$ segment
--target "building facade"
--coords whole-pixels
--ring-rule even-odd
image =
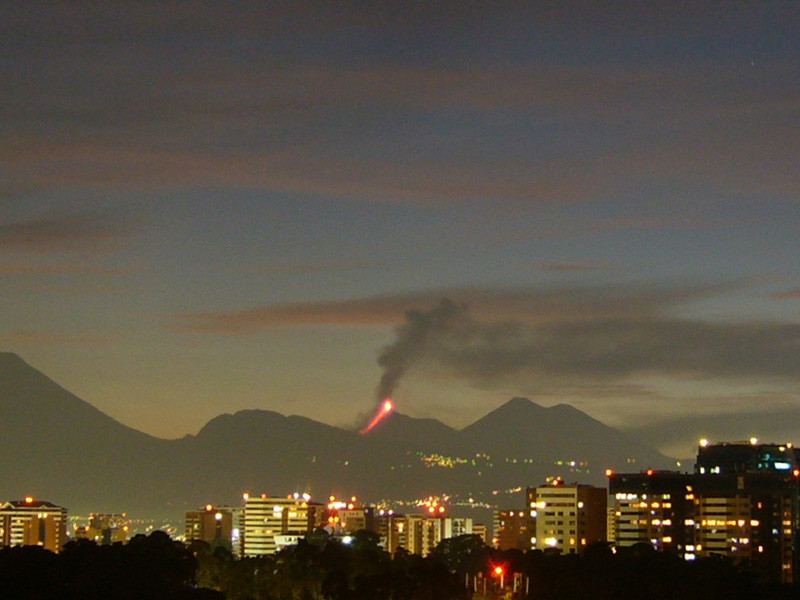
[[[696,556],[725,556],[740,564],[745,564],[762,580],[795,583],[798,579],[798,557],[797,542],[800,537],[800,468],[796,451],[791,444],[761,444],[755,439],[746,442],[723,443],[711,445],[700,443],[695,471],[697,496],[696,501]]]
[[[380,537],[380,543],[383,549],[394,555],[398,549],[403,549],[413,554],[427,556],[442,540],[463,535],[471,535],[475,533],[472,518],[458,518],[421,514],[408,515],[388,513],[374,517],[375,531]]]
[[[711,444],[701,440],[694,474],[659,471],[609,475],[609,492],[614,501],[614,542],[619,548],[646,542],[658,550],[676,554],[688,560],[710,557],[724,557],[747,569],[762,581],[794,583],[798,580],[798,541],[800,537],[800,467],[795,449],[789,444],[761,444],[753,441]]]
[[[565,554],[582,552],[587,545],[596,542],[605,542],[607,538],[607,491],[603,488],[581,484],[564,484],[559,478],[549,484],[527,489],[527,501],[529,513],[535,520],[535,532],[531,540],[531,548],[545,550],[557,550]]]
[[[324,505],[311,502],[308,495],[296,495],[285,497],[269,497],[264,494],[260,496],[246,495],[242,517],[241,531],[243,556],[250,557],[273,554],[279,549],[275,536],[305,535],[322,524]]]
[[[641,543],[646,543],[661,551],[691,559],[694,549],[694,509],[695,503],[694,478],[691,474],[668,471],[649,470],[641,473],[609,474],[609,493],[614,503],[613,533],[609,536],[617,547],[628,547]]]
[[[40,501],[27,496],[24,500],[6,502],[0,506],[0,542],[2,546],[31,545],[39,546],[54,552],[59,552],[67,540],[66,532],[67,516],[67,509],[46,501]]]
[[[523,510],[500,510],[494,512],[494,531],[491,545],[501,550],[518,549],[523,551],[531,549],[533,541],[536,537],[536,518],[532,515],[536,514],[535,509],[527,509]]]
[[[232,511],[222,507],[218,507],[208,504],[202,509],[194,511],[187,511],[185,515],[185,540],[187,544],[197,540],[206,542],[212,545],[222,545],[232,551],[232,538],[234,526],[234,516]]]

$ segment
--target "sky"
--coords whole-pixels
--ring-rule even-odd
[[[673,455],[690,456],[698,434],[800,442],[800,41],[800,5],[796,2],[321,2],[219,3],[210,1],[69,3],[4,1],[0,12],[0,349],[18,354],[78,396],[125,424],[163,438],[193,434],[217,414],[255,408],[305,416],[338,426],[362,427],[385,393],[393,395],[398,411],[463,427],[517,395],[547,406],[567,402],[610,425],[639,434]]]

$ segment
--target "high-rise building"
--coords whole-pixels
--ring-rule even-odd
[[[796,452],[791,444],[762,444],[753,439],[748,442],[721,443],[710,445],[701,441],[695,470],[696,482],[695,553],[699,556],[721,555],[730,558],[736,563],[747,564],[752,571],[764,580],[794,583],[798,578],[798,554],[795,543],[800,533],[800,469]]]
[[[241,532],[243,540],[243,556],[248,557],[273,554],[278,550],[277,536],[283,536],[282,540],[291,535],[305,535],[322,524],[324,504],[312,503],[308,494],[283,497],[269,497],[264,494],[260,496],[245,495]]]
[[[798,580],[798,552],[794,543],[800,536],[800,463],[792,444],[762,444],[753,439],[747,442],[709,444],[701,440],[694,474],[656,471],[627,474],[609,474],[609,491],[615,502],[615,545],[622,547],[644,542],[662,551],[674,553],[688,560],[704,557],[723,556],[745,567],[763,581],[793,583]]]
[[[614,527],[611,537],[617,547],[626,547],[641,543],[647,543],[659,550],[684,557],[694,552],[694,477],[689,474],[670,471],[647,470],[643,472],[625,474],[609,473],[609,492],[614,502]]]
[[[213,545],[221,545],[232,550],[232,537],[234,520],[232,511],[222,507],[218,507],[208,504],[202,509],[194,511],[187,511],[185,515],[185,540],[187,544],[198,539]]]
[[[565,484],[559,478],[547,485],[527,489],[528,510],[535,519],[535,533],[530,545],[536,549],[556,549],[564,553],[580,553],[589,544],[600,541],[606,542],[607,506],[607,493],[605,489],[583,484]]]
[[[67,509],[46,501],[40,501],[27,496],[24,500],[10,501],[6,502],[0,506],[0,541],[3,546],[28,545],[37,545],[58,553],[67,540],[66,533]]]

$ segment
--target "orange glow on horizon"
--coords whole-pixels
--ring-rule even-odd
[[[386,398],[381,404],[378,411],[371,421],[365,427],[360,430],[360,434],[366,434],[371,430],[390,413],[393,411],[394,407],[392,400],[390,398]]]

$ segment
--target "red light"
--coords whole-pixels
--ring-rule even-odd
[[[794,469],[793,471],[793,475],[796,477],[800,477],[800,469]]]
[[[614,473],[612,469],[608,468],[605,471],[606,478],[607,477],[611,477]]]
[[[503,574],[504,570],[505,569],[501,566],[496,566],[495,568],[494,566],[493,572],[496,576],[500,576]]]
[[[646,472],[646,473],[648,476],[652,476],[654,473],[655,472],[651,469],[648,469]]]

